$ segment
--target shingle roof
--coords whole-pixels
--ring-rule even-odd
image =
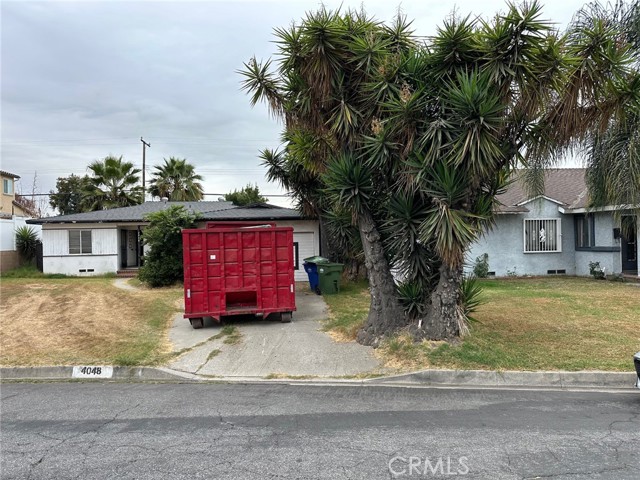
[[[171,202],[155,201],[157,202],[146,202],[139,205],[82,213],[28,220],[27,223],[38,224],[73,223],[109,223],[144,222],[147,214],[159,211],[173,205],[180,205],[191,211],[201,213],[201,220],[238,220],[297,219],[301,218],[300,212],[291,209],[264,204],[256,204],[244,207],[236,207],[231,202],[221,201]]]
[[[544,196],[556,201],[564,207],[569,209],[586,208],[588,204],[588,191],[585,179],[585,168],[562,168],[560,169],[551,169],[545,172],[544,179]],[[498,213],[516,213],[529,211],[526,207],[526,202],[533,200],[528,194],[521,177],[517,177],[504,194],[497,196],[498,201],[503,205],[497,208]]]

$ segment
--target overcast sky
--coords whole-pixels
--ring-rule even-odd
[[[34,175],[37,171],[37,191],[45,193],[54,188],[58,176],[83,175],[89,163],[113,153],[141,167],[142,153],[141,135],[152,146],[147,151],[147,176],[165,158],[172,156],[187,158],[205,178],[205,193],[221,194],[250,183],[257,183],[264,194],[283,194],[278,186],[267,182],[257,154],[262,148],[278,148],[281,125],[271,118],[264,106],[250,107],[248,97],[239,89],[241,77],[236,71],[253,55],[263,59],[275,54],[272,30],[303,18],[305,12],[319,7],[318,1],[74,1],[1,1],[1,168],[22,177],[16,191],[31,194]],[[490,16],[505,8],[504,1],[437,0],[395,1],[324,1],[328,7],[363,7],[380,20],[391,20],[399,6],[413,23],[417,35],[431,35],[454,8],[460,13]],[[545,17],[564,26],[584,2],[573,0],[543,1]],[[285,199],[273,197],[272,203],[287,204]]]

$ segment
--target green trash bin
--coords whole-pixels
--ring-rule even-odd
[[[322,263],[317,265],[319,280],[319,287],[322,294],[335,294],[339,292],[340,288],[340,279],[343,268],[343,264],[337,263]]]

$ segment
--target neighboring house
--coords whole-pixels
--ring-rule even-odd
[[[71,275],[96,275],[138,268],[141,264],[143,251],[140,233],[148,223],[144,218],[147,214],[165,209],[172,205],[180,205],[201,215],[198,226],[204,227],[207,221],[273,221],[279,226],[290,226],[294,228],[294,243],[295,279],[301,281],[308,279],[302,265],[304,258],[319,254],[320,236],[318,221],[304,218],[295,210],[265,204],[237,207],[230,202],[219,201],[177,202],[156,201],[128,207],[29,220],[30,224],[42,224],[43,258],[43,273],[61,273]]]
[[[33,216],[31,212],[16,200],[15,183],[20,177],[15,174],[0,170],[0,176],[2,192],[0,199],[0,272],[4,272],[15,268],[20,265],[20,256],[16,248],[16,242],[15,233],[16,229],[26,225],[26,218]],[[39,233],[41,227],[33,226],[34,230]]]
[[[477,257],[487,252],[490,273],[497,276],[518,275],[546,275],[561,274],[585,276],[590,274],[589,263],[598,261],[607,274],[616,273],[638,275],[638,257],[640,253],[638,238],[638,219],[630,210],[622,211],[622,220],[632,225],[632,233],[624,236],[613,212],[619,207],[588,208],[588,193],[585,181],[585,169],[553,169],[545,173],[545,191],[543,195],[530,199],[522,182],[517,180],[498,199],[501,204],[497,211],[495,226],[467,251],[468,270],[472,269]]]
[[[20,179],[20,176],[4,171],[0,170],[0,177],[2,184],[2,194],[0,200],[0,218],[9,219],[14,216],[19,217],[28,217],[32,215],[26,209],[16,201],[15,185],[16,181]]]

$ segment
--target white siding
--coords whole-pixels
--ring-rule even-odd
[[[68,230],[51,230],[43,229],[42,233],[43,243],[43,257],[53,256],[68,255],[69,251],[68,244]],[[59,272],[50,272],[54,274]]]
[[[92,253],[96,255],[106,255],[104,254],[114,255],[118,255],[118,231],[115,229],[96,229],[92,230]]]
[[[117,228],[101,228],[90,225],[80,225],[68,228],[61,228],[57,226],[51,229],[44,228],[42,232],[43,244],[43,273],[60,273],[68,275],[96,275],[116,272],[118,268],[118,233]],[[88,255],[69,255],[69,230],[91,230],[92,253]]]

